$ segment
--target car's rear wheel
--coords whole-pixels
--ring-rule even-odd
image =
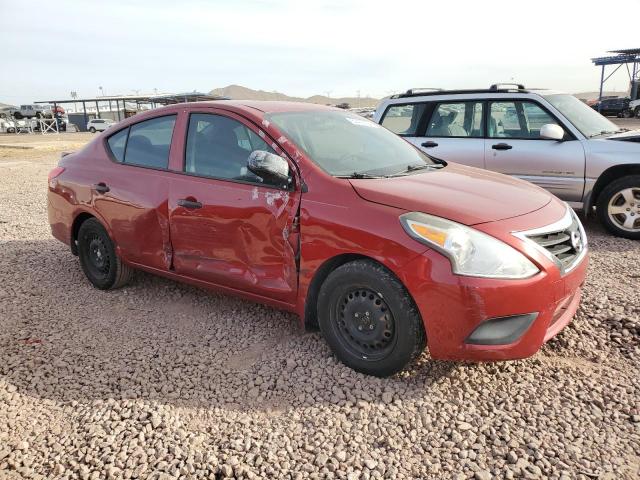
[[[106,230],[96,218],[90,218],[82,223],[78,232],[78,253],[81,266],[87,278],[96,288],[104,290],[118,288],[126,284],[131,278],[133,271],[130,267],[124,264],[116,254],[115,247]]]
[[[597,208],[597,212],[600,220],[607,229],[615,235],[626,238],[633,239],[640,239],[640,175],[631,175],[617,179],[605,187],[598,197]]]
[[[421,353],[425,346],[425,333],[420,315],[413,301],[399,280],[383,266],[368,260],[357,260],[343,265],[331,272],[321,287],[318,298],[318,315],[320,330],[337,357],[346,365],[360,372],[380,377],[386,377],[401,370]]]
[[[635,113],[635,117],[640,118],[640,106],[636,107],[635,106],[634,115]]]
[[[95,133],[96,131],[96,130],[93,126],[89,128],[89,130],[91,133]]]

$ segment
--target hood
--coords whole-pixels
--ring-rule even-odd
[[[632,131],[623,132],[619,133],[606,137],[607,140],[630,141],[631,142],[640,142],[640,130],[630,130]]]
[[[420,173],[401,177],[377,179],[355,179],[350,181],[357,193],[365,200],[406,210],[426,213],[446,218],[467,225],[471,225],[501,220],[526,214],[544,207],[554,198],[550,193],[529,183],[504,175],[475,168],[450,163],[444,169],[433,171],[424,171]]]

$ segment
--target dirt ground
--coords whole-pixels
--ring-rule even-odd
[[[31,149],[0,148],[0,466],[0,479],[41,478],[117,479],[122,478],[362,478],[471,478],[634,479],[640,475],[640,243],[611,237],[593,219],[585,222],[591,246],[591,264],[581,306],[573,322],[535,356],[527,360],[490,364],[458,364],[434,361],[425,353],[411,369],[390,379],[376,379],[353,372],[335,360],[319,333],[304,333],[294,316],[231,297],[208,292],[142,273],[127,288],[106,292],[91,288],[69,248],[51,238],[46,213],[47,172],[56,164],[61,151],[74,149],[95,136],[88,134],[62,134],[58,136],[0,136],[0,145],[18,143]]]

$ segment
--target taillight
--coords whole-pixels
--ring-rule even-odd
[[[56,184],[55,179],[66,170],[63,167],[57,166],[50,171],[48,175],[48,181],[49,185],[51,188],[55,188]]]

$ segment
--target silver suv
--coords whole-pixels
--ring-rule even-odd
[[[488,89],[469,90],[413,89],[383,100],[377,108],[373,119],[434,157],[519,177],[546,189],[588,215],[595,206],[598,217],[607,229],[616,235],[640,240],[640,132],[620,128],[572,95],[546,90],[527,90],[523,85],[495,84]]]

